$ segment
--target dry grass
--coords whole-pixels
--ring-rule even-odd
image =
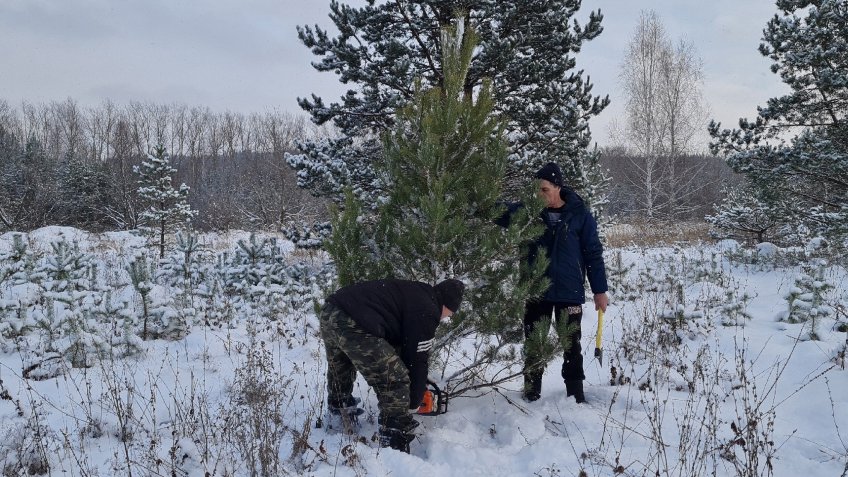
[[[609,227],[605,230],[605,246],[613,248],[629,246],[650,247],[675,244],[709,242],[713,240],[709,235],[709,225],[702,221],[669,223],[665,222],[651,222],[641,221],[624,224],[616,224]]]

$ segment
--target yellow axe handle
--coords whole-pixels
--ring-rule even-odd
[[[602,336],[603,322],[604,312],[599,309],[598,312],[598,325],[596,337],[596,349],[602,349]]]

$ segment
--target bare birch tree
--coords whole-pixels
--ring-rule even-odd
[[[706,128],[707,111],[701,94],[702,78],[702,65],[693,44],[681,40],[675,46],[656,12],[643,10],[621,66],[620,82],[625,98],[625,112],[623,124],[613,131],[613,136],[627,149],[634,152],[627,155],[636,173],[627,178],[638,192],[636,199],[641,213],[648,220],[673,219],[685,213],[685,198],[695,193],[706,184],[699,180],[699,170],[704,165],[689,165],[681,158],[696,152],[698,132]]]

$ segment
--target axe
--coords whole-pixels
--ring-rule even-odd
[[[596,338],[596,344],[594,352],[594,356],[598,359],[600,364],[603,365],[603,356],[602,341],[603,319],[604,313],[600,308],[598,311],[598,322]]]

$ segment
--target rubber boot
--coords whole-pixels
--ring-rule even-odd
[[[583,380],[577,380],[575,381],[565,381],[567,397],[574,396],[576,403],[585,403],[586,401],[583,389]]]

